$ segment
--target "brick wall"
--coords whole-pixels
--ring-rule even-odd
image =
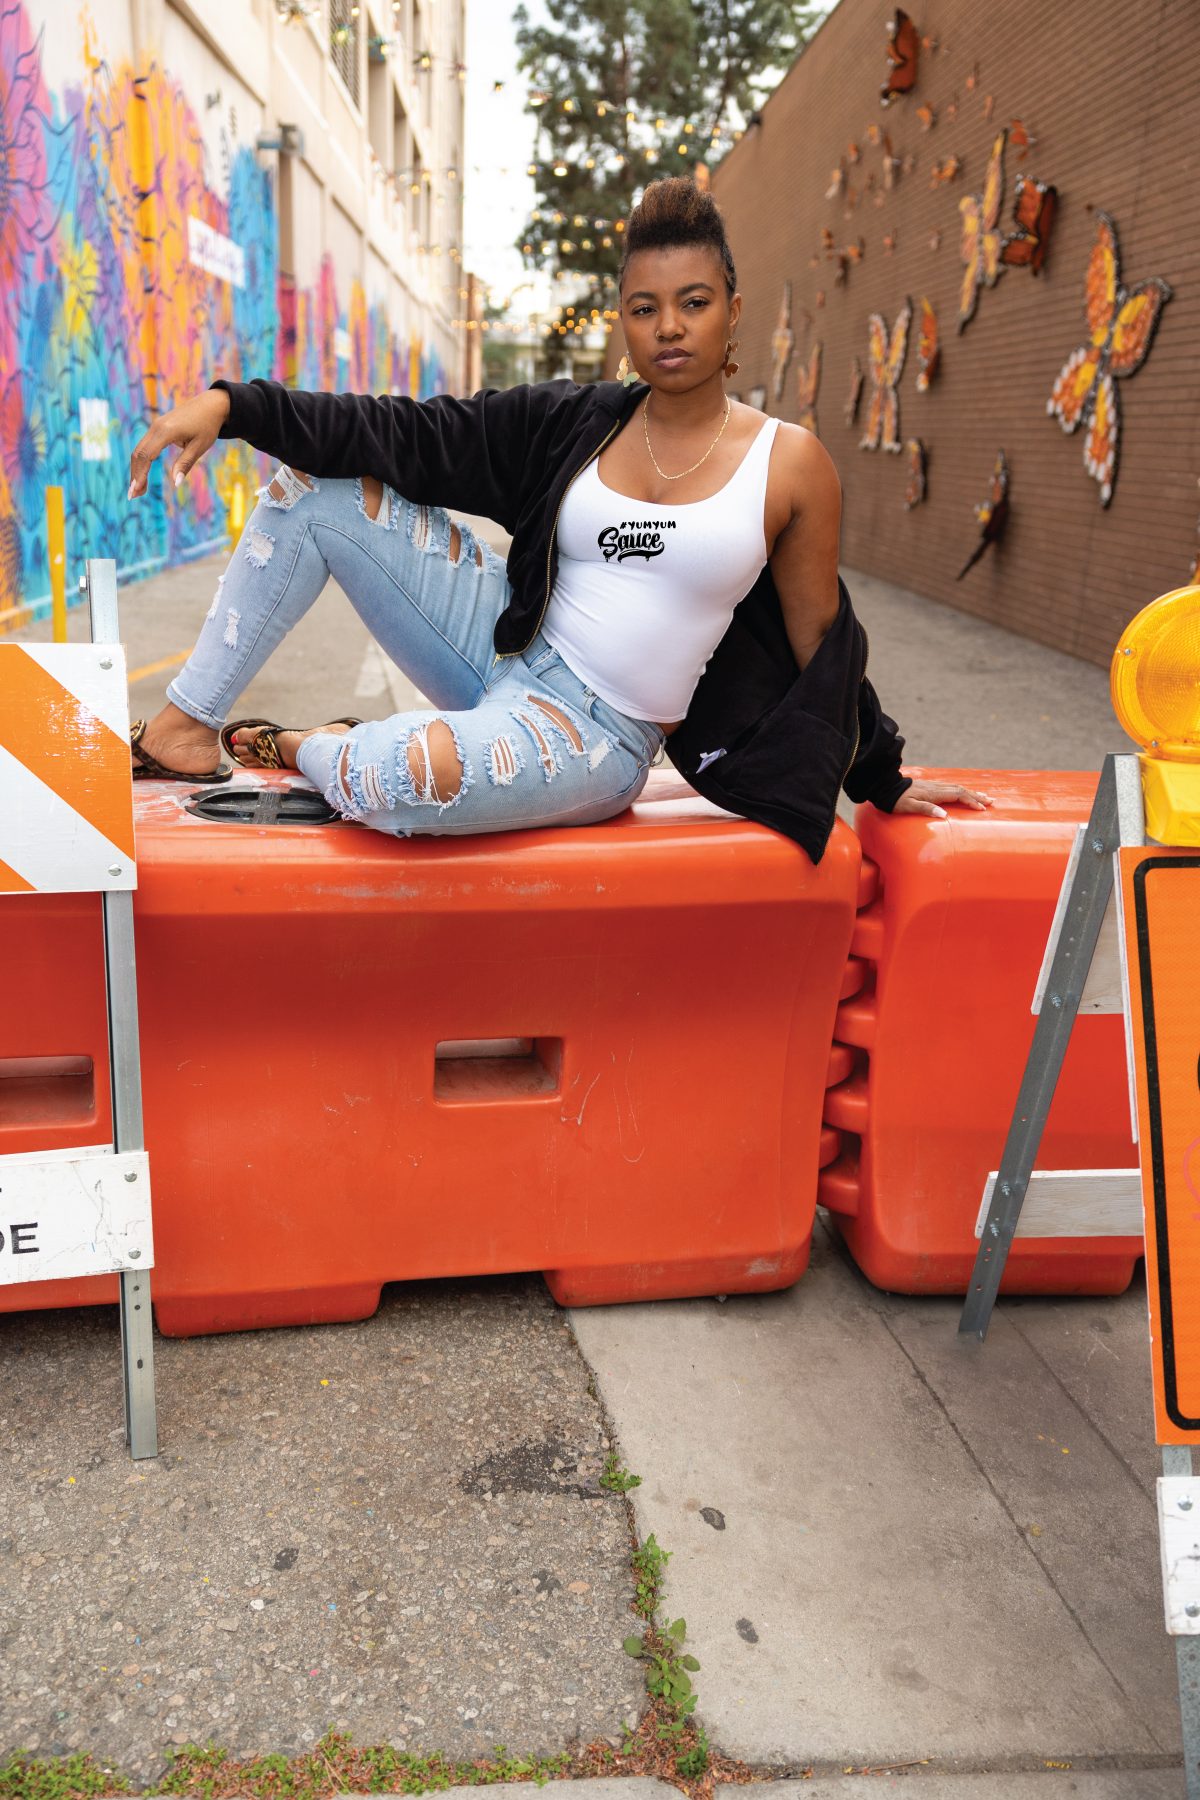
[[[1196,551],[1200,468],[1200,150],[1194,112],[1200,62],[1195,0],[1057,0],[1051,8],[1019,0],[940,0],[912,16],[939,47],[921,50],[916,89],[884,110],[879,101],[890,7],[881,0],[842,0],[712,180],[726,218],[744,300],[737,391],[767,385],[767,411],[797,418],[797,376],[814,339],[824,344],[817,424],[844,482],[844,562],[1103,664],[1127,619],[1149,599],[1188,580]],[[1083,466],[1083,430],[1068,438],[1045,405],[1066,356],[1085,340],[1084,277],[1096,227],[1092,207],[1115,217],[1126,286],[1161,275],[1174,290],[1143,368],[1117,383],[1122,429],[1117,477],[1110,507]],[[975,318],[957,334],[961,195],[980,193],[994,135],[1015,118],[1037,139],[1023,160],[1008,148],[1001,225],[1010,220],[1018,171],[1056,184],[1060,209],[1040,276],[1012,267],[979,296]],[[856,426],[843,419],[852,355],[868,370],[867,316],[876,310],[892,323],[908,295],[915,309],[900,390],[900,436],[920,436],[929,452],[927,501],[905,511],[906,457],[858,449],[871,389],[868,373]],[[959,583],[955,578],[978,535],[972,506],[985,498],[998,447],[1009,460],[1011,515],[1006,537]],[[780,402],[772,398],[770,347],[785,279],[792,280],[795,347]],[[929,393],[916,391],[916,344],[922,294],[935,306],[941,331],[941,367]],[[834,263],[819,254],[825,225],[839,244],[865,238],[865,255],[838,287]],[[860,197],[848,217],[843,196],[826,200],[832,170],[854,140],[861,157],[846,173]],[[883,191],[883,151],[867,141],[872,123],[889,133],[893,153],[916,164]],[[932,188],[931,169],[956,154],[964,167],[958,178]],[[937,109],[936,125],[924,131],[916,111],[926,101]]]

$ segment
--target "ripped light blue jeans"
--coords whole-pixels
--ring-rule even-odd
[[[412,503],[385,487],[377,518],[369,518],[361,481],[302,479],[284,467],[263,490],[218,588],[193,653],[167,689],[168,698],[184,712],[215,729],[227,721],[232,704],[333,577],[375,639],[438,710],[405,712],[337,734],[317,733],[300,743],[298,767],[343,817],[395,835],[467,833],[596,822],[623,810],[640,792],[664,735],[656,724],[629,718],[598,698],[539,633],[522,654],[496,659],[492,629],[511,596],[504,561],[441,508]]]

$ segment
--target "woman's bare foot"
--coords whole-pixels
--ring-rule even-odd
[[[299,731],[276,731],[273,735],[285,768],[293,769],[297,768],[296,754],[299,743],[307,737],[321,733],[343,735],[351,728],[343,723],[331,723]],[[253,739],[261,727],[241,729],[233,734],[230,741],[233,752],[238,763],[247,767],[260,766],[252,748]]]
[[[221,761],[218,732],[186,714],[169,702],[147,724],[138,745],[166,768],[196,775],[212,773]]]

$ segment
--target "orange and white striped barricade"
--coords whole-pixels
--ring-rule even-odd
[[[118,640],[116,562],[95,559],[85,565],[92,643],[0,643],[0,894],[34,906],[39,895],[94,892],[101,894],[112,1101],[112,1145],[0,1156],[0,1285],[114,1272],[119,1275],[126,1434],[134,1459],[158,1454],[149,1273],[153,1258],[150,1180],[143,1134],[132,894],[136,884],[125,657]],[[20,1043],[20,1019],[6,1018],[0,1048],[0,1073],[28,1074]]]

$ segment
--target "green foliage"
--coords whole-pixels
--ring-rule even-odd
[[[641,1484],[641,1477],[631,1473],[621,1465],[617,1453],[610,1451],[606,1459],[604,1469],[599,1478],[599,1485],[613,1492],[625,1493]]]
[[[79,1753],[66,1757],[33,1758],[28,1752],[18,1750],[4,1763],[0,1763],[0,1800],[73,1800],[77,1797],[116,1795],[130,1792],[128,1781],[108,1768],[97,1765],[90,1755]]]
[[[645,1677],[647,1690],[653,1699],[662,1702],[662,1713],[656,1731],[660,1738],[681,1738],[698,1702],[690,1676],[701,1668],[698,1659],[681,1651],[686,1635],[685,1620],[676,1619],[660,1631],[651,1626],[642,1637],[626,1637],[623,1646],[626,1654],[643,1660],[646,1665]]]
[[[485,1786],[526,1779],[539,1786],[569,1770],[572,1758],[566,1753],[546,1758],[510,1756],[504,1745],[496,1746],[490,1758],[460,1763],[437,1753],[410,1756],[387,1745],[353,1748],[349,1736],[330,1729],[308,1754],[290,1760],[274,1754],[235,1764],[221,1748],[189,1745],[172,1754],[172,1768],[156,1789],[164,1795],[199,1796],[207,1800],[218,1793],[260,1797],[265,1800],[321,1800],[334,1790],[415,1795],[462,1786]]]
[[[528,265],[579,272],[587,284],[585,304],[599,304],[620,263],[621,240],[613,225],[628,214],[635,192],[657,176],[692,171],[700,160],[712,166],[740,121],[755,112],[828,8],[805,0],[545,0],[547,24],[533,24],[523,4],[514,13],[520,67],[529,77],[531,95],[545,95],[544,104],[529,108],[536,118],[537,206],[518,242]]]
[[[633,1554],[632,1563],[636,1586],[634,1610],[647,1619],[652,1619],[658,1604],[665,1567],[672,1553],[663,1551],[652,1533]]]
[[[696,1739],[690,1748],[675,1757],[675,1768],[678,1775],[685,1779],[699,1779],[707,1772],[710,1761],[710,1749],[705,1731],[702,1727],[697,1730]]]

